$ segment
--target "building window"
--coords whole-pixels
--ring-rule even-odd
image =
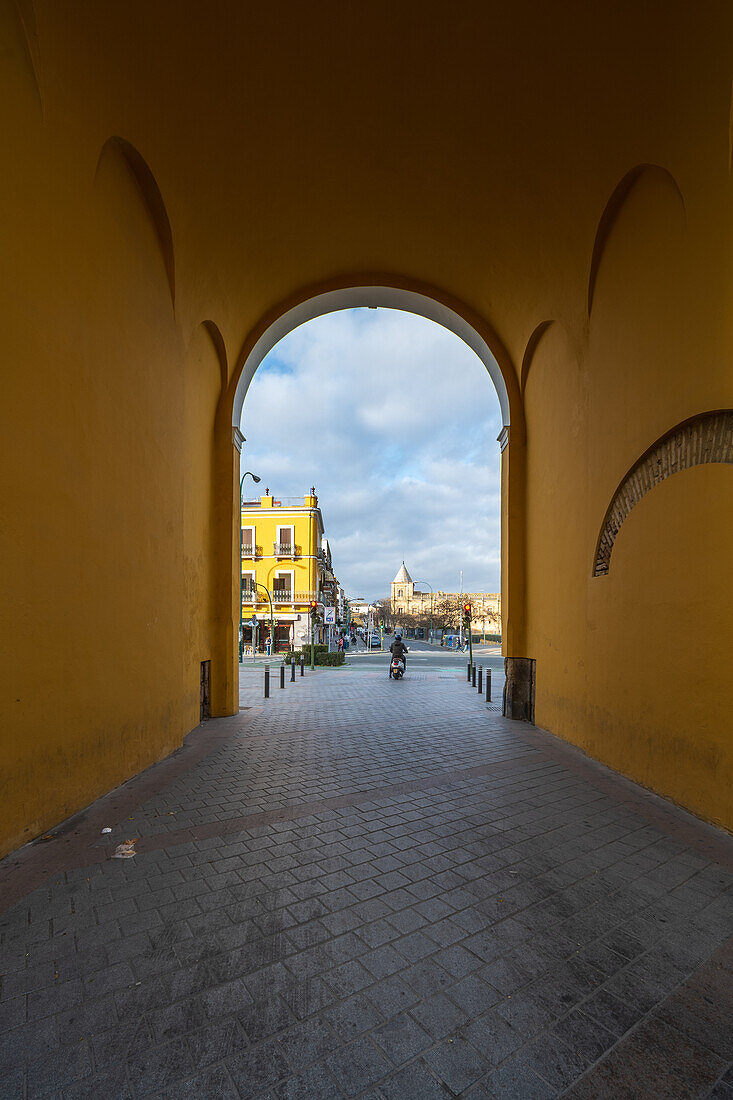
[[[241,528],[241,553],[242,557],[253,557],[255,548],[255,528],[251,526]]]

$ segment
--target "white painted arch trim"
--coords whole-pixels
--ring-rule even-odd
[[[332,312],[360,307],[387,308],[409,312],[440,324],[463,340],[475,353],[483,363],[492,381],[498,397],[504,428],[510,424],[509,399],[500,369],[488,345],[470,324],[456,312],[432,298],[407,289],[388,287],[353,287],[339,289],[314,296],[281,315],[262,335],[247,356],[236,389],[233,410],[233,426],[239,429],[246,393],[257,369],[263,360],[279,341],[303,323]]]

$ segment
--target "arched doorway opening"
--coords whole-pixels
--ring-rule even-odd
[[[433,288],[416,287],[390,280],[356,281],[310,289],[281,304],[264,317],[245,342],[237,362],[218,420],[222,449],[219,469],[228,474],[232,495],[231,524],[225,535],[230,559],[220,589],[224,600],[231,599],[232,615],[226,627],[220,653],[229,666],[218,691],[213,687],[213,713],[228,714],[235,713],[239,660],[238,646],[240,606],[241,560],[232,551],[239,548],[239,453],[232,457],[231,444],[224,444],[224,430],[232,441],[235,452],[240,452],[243,440],[240,424],[246,394],[259,366],[280,340],[307,321],[341,310],[372,307],[400,310],[433,321],[456,335],[476,354],[492,380],[499,404],[502,426],[497,441],[501,451],[501,579],[503,652],[507,661],[507,695],[504,712],[513,717],[533,718],[531,703],[534,697],[533,662],[526,663],[523,653],[524,645],[524,420],[516,373],[508,355],[492,326],[468,307]],[[531,675],[532,684],[523,682]]]

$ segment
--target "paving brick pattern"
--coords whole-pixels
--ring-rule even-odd
[[[192,756],[190,767],[159,771],[158,793],[149,777],[113,829],[113,841],[139,835],[141,852],[131,861],[107,860],[91,811],[78,826],[74,859],[58,837],[44,848],[43,881],[0,917],[0,1098],[161,1097],[342,1098],[405,1100],[412,1098],[677,1097],[733,1098],[733,843],[725,837],[528,727],[504,720],[458,677],[421,673],[396,685],[374,671],[334,670],[309,675],[263,702],[258,678],[243,678],[242,714],[191,736],[212,739],[210,753]],[[0,869],[20,876],[38,852],[31,846]]]

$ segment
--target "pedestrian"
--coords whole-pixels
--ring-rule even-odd
[[[272,641],[271,635],[268,634],[266,641],[266,655],[271,657]]]
[[[344,640],[343,636],[340,635],[338,641],[338,651],[342,653],[344,652]]]

